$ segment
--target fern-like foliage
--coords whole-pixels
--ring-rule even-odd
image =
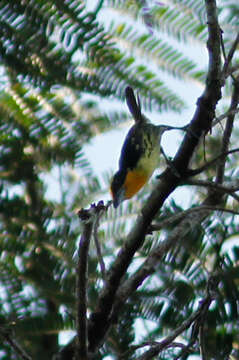
[[[108,192],[110,176],[106,176],[105,182],[101,181],[89,162],[85,147],[96,136],[112,129],[129,119],[123,103],[125,87],[130,84],[139,93],[144,110],[181,112],[185,105],[184,98],[169,85],[165,76],[184,82],[196,81],[203,84],[205,77],[204,68],[184,49],[195,44],[205,46],[207,37],[204,3],[200,0],[173,0],[160,4],[155,1],[137,0],[106,0],[93,3],[73,0],[10,0],[0,0],[0,253],[0,355],[5,359],[17,359],[14,349],[3,335],[7,332],[35,359],[51,359],[60,349],[58,335],[64,330],[75,330],[75,294],[77,251],[81,229],[77,216],[78,209],[98,200]],[[239,251],[236,245],[230,254],[225,254],[223,247],[230,237],[238,235],[237,219],[232,216],[218,214],[185,233],[185,243],[179,245],[160,261],[155,272],[138,291],[132,294],[122,308],[103,345],[95,359],[114,358],[135,359],[143,349],[132,347],[141,341],[160,340],[192,314],[200,299],[205,295],[208,262],[216,272],[223,269],[223,276],[214,308],[208,313],[208,350],[211,358],[227,358],[237,338],[238,328],[237,291],[238,273],[237,265]],[[127,202],[115,210],[110,207],[102,219],[97,231],[107,271],[114,260],[150,189],[150,185],[132,201]],[[88,313],[94,312],[104,281],[95,247],[92,241],[88,263]],[[122,281],[129,279],[140,267],[153,249],[163,241],[177,224],[177,219],[154,235],[149,235],[145,244],[137,253]],[[238,5],[236,0],[222,2],[220,12],[226,53],[230,49],[238,23]],[[173,201],[166,204],[156,222],[172,218],[184,210]],[[212,154],[218,149],[220,141],[208,142],[208,154]],[[180,352],[166,349],[165,360],[180,356]],[[228,171],[237,168],[237,158],[233,156]],[[193,204],[206,193],[199,190],[192,200]],[[198,151],[195,161],[202,161],[202,152]],[[184,334],[186,342],[192,337],[189,330]],[[208,176],[213,177],[216,169],[208,169]],[[140,322],[142,333],[139,340],[137,326]],[[235,199],[232,205],[237,211],[238,205]],[[200,354],[196,346],[193,354]],[[103,165],[104,157],[100,156],[99,160]],[[111,13],[117,14],[108,21]],[[228,86],[228,96],[232,89]]]
[[[0,11],[3,20],[1,38],[1,58],[18,78],[31,83],[35,86],[39,85],[43,88],[48,88],[55,85],[66,86],[72,88],[76,91],[96,93],[102,96],[114,94],[122,98],[125,86],[130,83],[137,88],[148,92],[153,82],[154,88],[151,98],[163,108],[179,109],[182,104],[178,97],[167,89],[154,73],[147,71],[143,65],[133,65],[133,59],[123,55],[116,46],[112,38],[95,19],[96,14],[88,13],[84,5],[61,3],[52,1],[40,7],[35,1],[20,4],[17,0],[15,5],[2,1]],[[11,17],[7,16],[11,11]]]
[[[198,78],[198,74],[194,72],[197,66],[196,63],[191,60],[186,58],[183,53],[174,48],[169,44],[161,40],[158,40],[154,35],[150,33],[146,34],[140,34],[131,26],[127,26],[127,24],[111,24],[112,34],[125,48],[128,48],[138,53],[138,57],[144,57],[154,63],[158,66],[160,70],[163,70],[174,76],[180,76],[180,78],[186,77],[191,78]]]
[[[196,40],[200,42],[206,40],[205,13],[205,9],[203,3],[199,0],[194,2],[189,0],[183,1],[167,1],[167,3],[154,1],[148,3],[148,1],[125,1],[119,2],[112,0],[108,0],[107,3],[120,11],[131,15],[136,19],[141,19],[153,28],[158,30],[181,41],[185,41]],[[147,13],[145,13],[145,6],[147,6]]]

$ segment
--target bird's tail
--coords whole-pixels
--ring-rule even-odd
[[[137,100],[136,100],[133,89],[129,86],[127,86],[125,90],[125,94],[126,100],[127,105],[135,121],[135,122],[139,122],[144,121],[144,117],[141,111],[141,106],[139,97],[137,95]]]

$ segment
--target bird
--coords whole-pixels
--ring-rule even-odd
[[[110,189],[114,208],[117,208],[124,200],[132,198],[148,181],[159,164],[159,159],[162,152],[160,148],[160,144],[162,135],[165,131],[177,129],[184,130],[186,128],[175,127],[164,125],[155,125],[151,123],[141,111],[141,106],[139,97],[138,95],[136,100],[132,87],[127,86],[125,90],[126,103],[134,119],[135,123],[130,129],[126,137],[122,147],[119,162],[119,170],[114,175],[111,182]]]

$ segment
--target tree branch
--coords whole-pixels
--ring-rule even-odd
[[[150,360],[156,356],[171,344],[177,336],[178,336],[187,329],[195,322],[199,320],[208,310],[213,300],[213,299],[209,294],[206,298],[201,301],[200,300],[200,305],[198,310],[193,313],[188,319],[183,322],[181,326],[180,326],[167,337],[162,341],[158,344],[153,346],[142,355],[137,358],[137,360]]]
[[[126,272],[131,261],[135,253],[143,243],[148,232],[148,229],[154,217],[158,212],[165,200],[174,190],[180,183],[180,179],[175,176],[169,168],[150,196],[137,219],[135,224],[123,243],[123,245],[107,275],[104,287],[99,297],[98,303],[95,312],[91,314],[89,325],[89,348],[91,352],[97,351],[112,323],[111,313],[115,302],[115,297],[121,283],[122,278]],[[207,0],[206,5],[208,24],[209,37],[208,41],[209,59],[209,68],[206,87],[201,97],[197,103],[197,108],[189,127],[189,130],[185,136],[183,142],[176,155],[173,164],[179,173],[183,175],[187,170],[190,161],[199,142],[202,135],[210,129],[212,122],[215,117],[215,108],[217,103],[221,97],[221,85],[222,87],[221,74],[220,45],[220,29],[218,24],[216,0]],[[169,249],[173,242],[169,242],[164,246],[163,253]],[[178,230],[176,236],[178,240]]]
[[[222,207],[216,206],[208,206],[203,205],[195,207],[194,207],[187,210],[183,211],[178,214],[174,215],[167,219],[155,224],[152,224],[150,228],[150,232],[157,231],[169,226],[176,222],[180,221],[187,216],[189,216],[196,212],[203,210],[207,210],[224,212],[229,213],[235,215],[239,215],[239,212],[232,209],[227,209]]]
[[[32,360],[32,358],[26,353],[12,336],[10,336],[9,332],[10,331],[2,328],[0,328],[0,335],[11,347],[19,357],[20,359],[25,360]]]
[[[217,117],[213,120],[212,127],[216,126],[219,123],[230,115],[236,114],[235,115],[239,112],[239,109],[238,108],[234,110],[232,111],[233,110],[229,110],[223,114]]]
[[[232,113],[228,116],[225,129],[223,135],[221,150],[222,154],[223,153],[227,152],[229,147],[233,126],[235,115],[236,114]],[[234,111],[236,110],[238,105],[239,99],[239,82],[235,80],[233,90],[229,112]],[[226,155],[220,159],[217,171],[217,174],[215,182],[220,184],[223,182],[225,169],[226,161]],[[239,35],[238,37],[238,42],[239,40]]]
[[[185,172],[185,177],[190,177],[195,176],[201,173],[210,167],[218,162],[219,160],[224,159],[225,159],[226,156],[234,153],[239,152],[239,148],[234,148],[236,149],[231,149],[233,150],[223,152],[215,158],[210,161],[206,162],[204,165],[199,168],[193,169],[188,169],[186,173]]]
[[[232,61],[232,59],[234,55],[236,50],[239,43],[239,33],[238,33],[235,40],[232,45],[226,58],[225,59],[225,60],[222,72],[223,74],[223,78],[224,76],[225,80],[229,73],[229,67]]]
[[[220,98],[221,94],[219,94],[222,84],[221,71],[221,30],[218,21],[216,0],[205,0],[206,11],[207,15],[208,33],[209,35],[207,44],[209,56],[209,70],[207,80],[207,85],[206,92],[212,90],[211,86],[216,85],[216,91],[218,92],[217,96]],[[208,94],[210,96],[212,95]]]
[[[193,324],[192,332],[194,337],[196,336],[201,328],[204,324],[206,315],[212,302],[214,298],[215,289],[217,288],[220,277],[217,275],[211,275],[208,280],[207,285],[207,295],[204,299],[199,302],[199,309],[196,311],[186,320],[180,326],[161,342],[153,346],[143,354],[136,359],[139,360],[150,360],[156,356],[168,347],[173,343],[174,339],[186,330]]]
[[[146,341],[138,345],[132,346],[130,348],[127,352],[123,353],[120,357],[120,359],[124,360],[126,358],[136,350],[140,349],[147,346],[155,346],[160,345],[160,342],[154,341]],[[184,350],[185,350],[186,346],[184,344],[177,342],[173,342],[164,348],[180,348]],[[188,350],[187,352],[189,352]]]
[[[166,240],[162,241],[157,247],[153,249],[144,262],[133,275],[130,276],[119,289],[116,296],[114,307],[112,312],[110,321],[113,322],[117,317],[120,309],[132,293],[151,275],[157,271],[157,265],[159,261],[163,258],[168,251],[174,247],[179,244],[180,240],[185,241],[187,234],[200,223],[207,218],[214,208],[212,204],[210,206],[209,203],[215,199],[209,197],[204,201],[205,205],[203,205],[194,209],[187,210],[183,212],[181,221],[172,231],[168,236]],[[217,207],[219,211],[225,210],[225,209]],[[220,198],[219,194],[216,198]],[[157,230],[157,224],[156,227]]]
[[[105,279],[105,265],[102,254],[101,249],[100,243],[98,237],[98,233],[99,223],[101,216],[103,213],[103,211],[99,211],[96,217],[94,224],[93,230],[94,242],[96,247],[97,255],[100,267],[102,278],[103,279]]]
[[[76,328],[77,332],[76,343],[75,356],[76,360],[88,360],[88,353],[87,346],[88,342],[87,327],[87,268],[89,245],[93,227],[94,217],[92,213],[92,207],[91,210],[87,210],[81,209],[78,213],[83,229],[78,249],[78,261],[76,275],[76,301],[77,305],[76,318]]]
[[[233,193],[239,190],[239,188],[238,186],[234,187],[229,187],[218,184],[212,181],[196,180],[188,180],[188,181],[184,183],[187,185],[197,186],[201,186],[208,187],[214,190],[215,191],[216,189],[218,193],[228,194],[234,198],[235,200],[239,201],[239,196]]]

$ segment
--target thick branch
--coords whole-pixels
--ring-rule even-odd
[[[207,80],[207,86],[206,91],[210,97],[212,96],[211,92],[213,89],[214,85],[216,85],[215,91],[217,92],[216,97],[221,97],[220,90],[221,85],[222,87],[221,60],[221,30],[218,21],[216,0],[205,0],[206,11],[207,15],[208,33],[208,40],[207,44],[209,56],[209,68]]]
[[[221,31],[218,23],[216,1],[214,0],[205,0],[208,26],[208,42],[207,42],[209,58],[209,66],[205,89],[202,95],[197,102],[197,107],[186,136],[175,157],[174,165],[179,172],[183,175],[188,166],[189,162],[202,135],[208,131],[212,127],[212,122],[215,117],[215,110],[217,103],[221,97],[221,88],[223,84],[221,70],[221,53],[220,49],[221,37]]]

